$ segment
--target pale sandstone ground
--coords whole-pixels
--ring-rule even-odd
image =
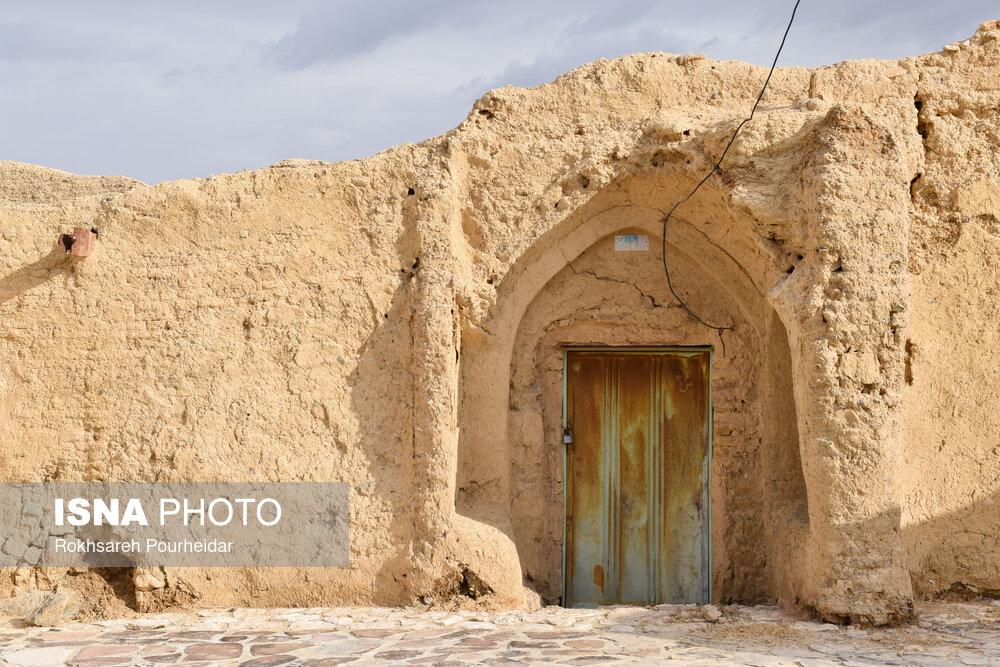
[[[774,607],[722,607],[720,619],[698,607],[665,605],[654,608],[614,607],[591,610],[570,610],[550,606],[534,612],[460,612],[420,608],[205,609],[196,614],[168,613],[87,624],[73,624],[60,629],[22,628],[15,623],[0,624],[0,662],[12,665],[84,665],[221,664],[330,666],[339,664],[364,665],[566,664],[724,665],[822,667],[837,665],[911,665],[923,667],[997,664],[1000,660],[1000,605],[982,603],[919,603],[919,625],[895,629],[864,630],[819,623]]]
[[[7,480],[319,480],[351,483],[351,567],[339,570],[190,569],[162,572],[163,589],[137,592],[129,572],[19,569],[0,572],[0,594],[61,586],[79,591],[91,614],[187,605],[406,604],[480,588],[480,603],[498,609],[555,600],[560,584],[561,497],[557,350],[566,343],[714,345],[718,351],[712,495],[716,601],[802,604],[833,620],[880,624],[906,618],[913,597],[947,590],[1000,591],[1000,473],[996,310],[1000,284],[1000,30],[988,21],[967,42],[921,57],[778,70],[755,121],[745,127],[722,169],[683,210],[667,238],[679,289],[708,320],[734,326],[723,338],[690,322],[667,293],[655,254],[611,262],[607,238],[622,231],[646,233],[658,248],[658,218],[708,169],[758,92],[767,71],[746,64],[664,54],[642,54],[586,65],[536,89],[501,88],[482,97],[463,124],[445,135],[346,163],[291,161],[251,172],[148,186],[131,179],[87,177],[13,163],[0,163],[0,478]],[[100,229],[97,253],[79,262],[53,252],[56,235],[80,224]]]

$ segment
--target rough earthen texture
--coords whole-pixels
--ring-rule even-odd
[[[761,87],[767,71],[740,63],[650,53],[586,65],[536,89],[503,88],[483,96],[463,125],[440,137],[343,164],[291,161],[258,171],[149,186],[128,179],[82,177],[14,163],[0,163],[0,476],[6,480],[341,480],[351,482],[351,567],[327,570],[199,569],[128,573],[18,570],[0,574],[2,592],[59,586],[96,600],[108,595],[144,610],[186,603],[262,605],[397,604],[465,595],[498,607],[558,601],[561,584],[561,348],[566,345],[714,345],[715,453],[712,468],[714,591],[719,601],[803,604],[829,620],[881,624],[909,618],[913,596],[957,588],[1000,592],[998,424],[995,313],[1000,280],[1000,39],[991,21],[969,41],[923,57],[777,70],[755,120],[744,127],[720,171],[677,213],[666,238],[677,289],[704,319],[733,328],[721,335],[692,321],[667,293],[659,262],[660,218],[712,165]],[[54,241],[77,226],[99,232],[91,257],[68,256]],[[650,253],[614,253],[612,236],[624,232],[650,234]]]

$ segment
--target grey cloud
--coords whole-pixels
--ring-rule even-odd
[[[622,27],[633,26],[641,22],[644,17],[649,14],[653,6],[650,2],[641,0],[622,0],[603,6],[598,6],[593,13],[580,19],[574,20],[563,34],[567,37],[585,37],[589,35],[605,33]]]
[[[683,37],[646,27],[633,33],[619,36],[593,35],[586,41],[576,40],[572,41],[560,40],[555,50],[537,57],[526,63],[515,62],[510,64],[499,73],[491,77],[479,77],[463,83],[455,89],[455,94],[479,96],[493,88],[509,85],[529,87],[545,83],[564,73],[581,65],[602,58],[613,58],[630,53],[653,51],[689,52],[698,45]]]
[[[294,30],[274,43],[261,48],[262,56],[282,69],[293,70],[324,63],[334,63],[350,58],[360,57],[391,41],[415,34],[448,18],[455,8],[444,0],[427,0],[423,2],[370,2],[349,8],[340,3],[329,3],[305,14]]]

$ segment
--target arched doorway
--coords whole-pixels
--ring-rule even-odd
[[[562,436],[564,351],[574,346],[706,346],[717,350],[711,386],[716,408],[711,432],[716,442],[710,483],[712,561],[711,576],[714,599],[752,603],[791,597],[795,548],[807,531],[804,484],[799,456],[787,334],[746,267],[734,258],[752,252],[737,243],[733,230],[720,229],[721,244],[692,223],[680,222],[669,237],[668,250],[678,286],[707,319],[733,327],[721,335],[694,322],[670,297],[661,275],[659,226],[661,212],[656,203],[636,204],[625,185],[603,194],[540,239],[508,273],[501,288],[494,320],[462,332],[459,465],[456,504],[459,513],[493,524],[511,536],[517,546],[525,582],[550,603],[561,600],[564,571],[562,556],[566,512]],[[649,252],[615,252],[615,235],[648,235]]]

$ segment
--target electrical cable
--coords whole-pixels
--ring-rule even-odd
[[[672,285],[666,256],[667,246],[666,234],[668,221],[676,209],[691,198],[710,177],[719,170],[722,162],[743,126],[752,120],[759,104],[767,88],[792,25],[801,0],[796,0],[792,13],[771,67],[763,86],[747,118],[743,119],[734,132],[718,160],[709,172],[703,177],[689,194],[673,205],[662,221],[662,256],[663,266],[668,288],[671,293],[680,306],[692,317],[704,326],[720,332],[728,330],[732,330],[733,326],[715,326],[706,322],[696,314],[690,308],[679,296]]]

